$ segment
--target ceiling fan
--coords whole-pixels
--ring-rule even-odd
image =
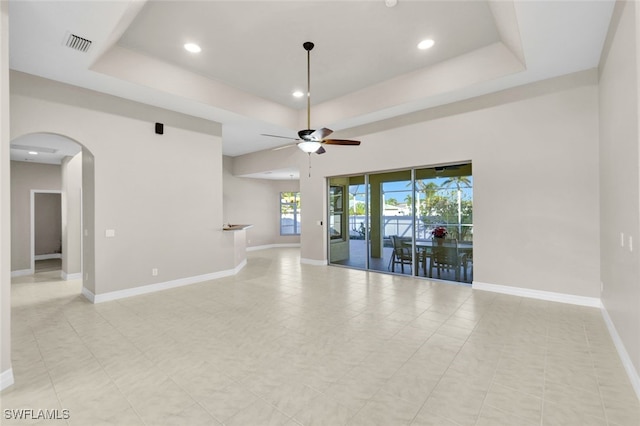
[[[323,146],[324,144],[331,145],[346,145],[355,146],[360,145],[360,141],[343,139],[326,139],[333,131],[327,128],[323,128],[316,130],[310,129],[310,75],[310,52],[314,47],[314,43],[310,42],[306,42],[302,44],[307,53],[307,84],[308,88],[307,95],[307,129],[298,131],[298,138],[293,138],[282,136],[267,134],[261,134],[264,136],[275,137],[300,141],[293,145],[276,148],[274,149],[280,149],[292,146],[296,146],[306,153],[311,154],[311,153],[322,154],[326,152]]]

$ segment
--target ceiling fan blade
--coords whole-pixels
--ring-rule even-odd
[[[310,136],[313,140],[317,140],[320,141],[334,132],[330,129],[326,128],[320,128],[322,129],[315,130]]]
[[[280,150],[288,148],[295,147],[298,145],[296,144],[290,144],[288,145],[281,146],[271,149],[274,151]]]
[[[339,139],[327,139],[322,141],[322,143],[328,144],[339,145],[345,145],[356,146],[360,145],[360,141],[353,140]]]
[[[325,147],[321,147],[314,153],[319,154],[323,154],[327,151],[323,148]]]
[[[298,140],[300,139],[289,137],[276,135],[268,134],[261,134],[261,136],[265,136],[279,138],[287,139],[292,140]]]

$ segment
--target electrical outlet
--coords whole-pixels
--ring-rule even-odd
[[[628,237],[628,241],[629,251],[632,252],[633,250],[633,241],[632,236],[630,236]]]
[[[152,276],[157,276],[158,274],[158,270],[157,268],[153,268],[152,271]]]
[[[622,232],[620,232],[620,245],[623,249],[625,240],[624,237],[624,233]]]

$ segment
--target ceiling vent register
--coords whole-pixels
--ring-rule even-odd
[[[69,34],[65,44],[68,47],[77,50],[81,52],[87,52],[91,45],[93,41],[78,36],[74,34]]]

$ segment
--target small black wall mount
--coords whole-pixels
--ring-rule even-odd
[[[164,127],[163,123],[160,123],[156,122],[155,125],[155,133],[158,134],[162,135],[164,132]]]

